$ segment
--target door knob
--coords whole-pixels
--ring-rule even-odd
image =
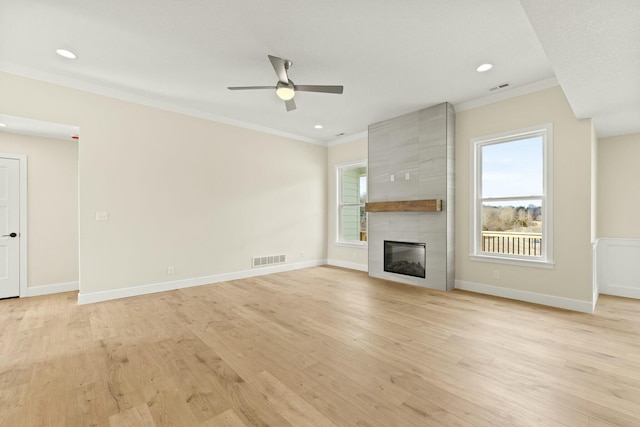
[[[13,232],[7,235],[2,235],[2,237],[8,237],[15,238],[17,235],[17,233]]]

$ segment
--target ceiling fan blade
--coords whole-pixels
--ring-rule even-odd
[[[339,94],[343,94],[343,86],[336,86],[314,85],[295,85],[295,90],[299,91],[316,92],[328,93]]]
[[[276,89],[276,87],[274,86],[245,86],[241,87],[228,87],[229,90],[247,90],[266,89]]]
[[[289,84],[289,81],[285,65],[286,61],[280,58],[274,56],[268,55],[268,57],[280,82],[284,84]]]
[[[296,105],[294,100],[292,97],[292,99],[285,101],[285,103],[287,111],[291,111],[296,109]]]

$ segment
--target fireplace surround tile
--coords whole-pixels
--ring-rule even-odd
[[[450,104],[444,103],[372,125],[369,130],[368,202],[434,199],[441,199],[443,203],[443,212],[369,212],[368,227],[369,276],[442,290],[453,290],[454,276],[453,224],[454,212],[454,158],[454,126],[455,114]],[[414,277],[384,271],[384,240],[420,243],[426,243],[426,278]]]

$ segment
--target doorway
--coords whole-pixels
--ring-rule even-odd
[[[0,219],[0,298],[14,296],[27,297],[79,290],[78,220],[78,149],[79,127],[8,115],[0,114],[0,148]],[[4,178],[11,175],[11,167],[1,163],[19,164],[19,180],[19,231],[15,230],[15,222],[9,221],[10,213],[5,219],[2,206]],[[15,276],[19,278],[18,293],[16,294]],[[16,233],[16,237],[11,237],[11,233]]]

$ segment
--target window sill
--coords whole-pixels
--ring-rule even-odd
[[[555,264],[554,262],[545,260],[539,260],[518,258],[504,257],[493,255],[484,255],[470,254],[468,258],[472,261],[475,261],[497,263],[515,265],[519,266],[552,269],[554,268]]]
[[[337,246],[347,247],[358,248],[368,248],[368,243],[366,242],[350,242],[336,241],[335,244]]]

